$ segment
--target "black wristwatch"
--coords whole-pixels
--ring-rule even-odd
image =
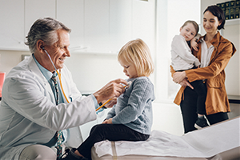
[[[102,102],[101,103],[100,101],[99,106],[102,106]],[[104,106],[101,108],[106,109],[106,107]]]

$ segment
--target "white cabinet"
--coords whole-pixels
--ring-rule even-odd
[[[0,49],[4,50],[15,49],[23,49],[24,43],[24,31],[23,33],[24,27],[24,20],[23,22],[24,16],[24,0],[0,0],[0,23],[1,21],[0,30]]]
[[[85,18],[84,22],[85,44],[87,48],[87,51],[92,52],[106,53],[117,54],[121,47],[129,41],[134,39],[139,38],[143,39],[149,46],[153,51],[154,45],[154,37],[155,5],[155,1],[153,0],[146,1],[134,0],[85,0]]]
[[[74,50],[75,49],[81,49],[85,47],[84,44],[84,0],[70,0],[72,1],[66,0],[57,0],[57,6],[56,19],[63,23],[64,24],[69,28],[71,29],[70,38],[70,49]]]
[[[154,51],[155,45],[155,2],[154,0],[143,1],[139,1],[133,0],[132,15],[132,39],[141,38],[147,44],[153,54]]]
[[[110,44],[112,44],[108,46],[110,51],[113,53],[118,53],[122,46],[132,39],[132,14],[132,1],[130,0],[110,0],[110,13],[109,17],[110,21],[109,28],[110,26]]]
[[[70,0],[72,1],[64,0],[0,0],[0,18],[1,22],[0,29],[0,49],[7,48],[14,50],[28,50],[28,47],[24,44],[25,38],[34,22],[39,18],[50,17],[55,18],[64,24],[72,30],[70,34],[70,50],[74,53],[94,53],[99,54],[104,53],[117,54],[121,47],[129,41],[133,39],[140,38],[144,40],[148,44],[150,48],[154,48],[154,40],[155,0],[142,1],[140,0]]]
[[[40,0],[42,1],[36,0],[0,0],[0,19],[1,23],[0,28],[0,49],[3,50],[28,50],[28,47],[23,43],[26,41],[25,38],[28,33],[30,29],[30,26],[34,23],[36,19],[46,17],[50,17],[55,18],[55,0]]]
[[[110,24],[109,17],[109,0],[85,0],[85,15],[84,26],[85,32],[84,30],[85,36],[85,44],[88,49],[88,51],[93,52],[105,52],[103,53],[109,52],[107,49],[109,45],[109,22]]]
[[[35,21],[40,18],[48,17],[55,18],[55,0],[25,0],[25,15],[24,19],[25,25],[24,30],[24,34],[27,35],[30,29],[30,28]]]
[[[116,54],[125,43],[131,39],[132,23],[132,0],[74,0],[70,1],[62,0],[57,0],[57,16],[56,18],[65,24],[72,29],[72,33],[70,34],[70,38],[71,44],[70,49],[72,49],[73,53],[105,53]]]

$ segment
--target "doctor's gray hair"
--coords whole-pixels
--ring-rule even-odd
[[[34,53],[36,49],[36,44],[38,40],[42,40],[43,41],[48,45],[52,45],[56,42],[58,41],[58,36],[56,31],[59,29],[61,29],[65,30],[70,33],[71,31],[71,29],[70,29],[60,22],[52,18],[42,18],[44,19],[39,19],[35,21],[33,25],[32,25],[28,34],[26,37],[27,41],[25,44],[28,45],[31,53]]]

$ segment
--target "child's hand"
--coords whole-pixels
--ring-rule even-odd
[[[191,47],[196,51],[198,51],[198,45],[196,41],[196,38],[193,38],[190,43],[191,43]]]
[[[104,124],[112,124],[112,118],[111,118],[109,119],[108,119],[101,123]]]

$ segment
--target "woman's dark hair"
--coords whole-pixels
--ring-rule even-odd
[[[210,5],[212,6],[208,6],[204,12],[203,13],[203,14],[207,11],[211,12],[213,15],[217,17],[219,22],[221,22],[221,25],[217,27],[219,28],[216,29],[221,30],[219,29],[224,29],[225,20],[225,16],[223,10],[219,7],[216,5]]]

